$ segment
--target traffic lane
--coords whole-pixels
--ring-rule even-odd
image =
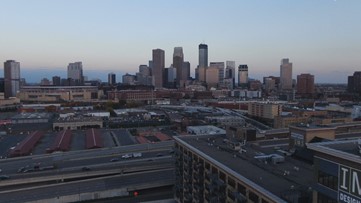
[[[132,153],[127,151],[141,151],[156,150],[160,148],[166,148],[166,150],[169,150],[169,146],[173,146],[171,141],[166,143],[149,144],[133,145],[128,146],[113,148],[105,149],[91,150],[75,152],[68,152],[53,154],[49,154],[37,156],[32,156],[22,157],[14,159],[6,159],[0,160],[0,165],[4,172],[5,173],[16,173],[19,168],[28,166],[29,168],[36,164],[40,163],[40,166],[49,166],[53,164],[57,165],[61,168],[64,163],[64,167],[71,166],[66,164],[70,160],[75,159],[91,157],[95,158],[101,156],[111,156],[119,154]],[[71,163],[74,164],[80,165],[89,163],[85,160],[84,162],[77,160]],[[111,157],[103,158],[100,158],[102,162],[110,161]]]
[[[166,156],[170,155],[170,149],[168,150],[157,150],[149,152],[141,152],[143,157],[129,158],[126,159],[121,157],[126,154],[132,154],[134,153],[116,154],[107,155],[100,157],[86,157],[69,160],[64,160],[61,162],[57,162],[58,168],[64,168],[76,166],[84,166],[97,164],[102,163],[117,162],[121,162],[129,160],[144,159],[157,157]]]
[[[33,201],[42,199],[53,198],[58,197],[62,195],[69,195],[89,192],[109,190],[119,188],[126,188],[130,186],[135,186],[144,183],[151,183],[157,181],[174,181],[174,169],[167,169],[163,170],[148,172],[144,172],[135,174],[123,175],[119,175],[112,177],[103,178],[99,178],[95,180],[88,180],[76,182],[58,184],[56,185],[50,185],[42,187],[22,190],[19,196],[19,191],[9,192],[2,192],[0,196],[0,202],[20,202]]]
[[[128,171],[132,168],[138,167],[153,166],[160,166],[169,167],[173,166],[173,158],[169,156],[162,157],[154,157],[151,159],[138,159],[116,162],[109,162],[101,164],[98,163],[85,165],[68,167],[69,168],[44,170],[40,171],[39,170],[25,173],[16,173],[10,174],[12,173],[6,174],[10,176],[11,180],[40,177],[55,175],[63,175],[80,172],[84,173],[87,171],[82,171],[84,167],[88,167],[92,171],[98,171],[116,169],[124,169],[124,171]],[[1,181],[0,184],[1,187]]]

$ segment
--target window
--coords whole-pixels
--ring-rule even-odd
[[[335,176],[319,170],[318,172],[318,176],[317,180],[318,183],[329,188],[337,191],[338,183],[338,177]]]

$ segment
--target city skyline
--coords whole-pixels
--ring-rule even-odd
[[[263,76],[273,75],[279,77],[279,59],[290,58],[293,64],[293,78],[302,73],[310,73],[315,76],[315,83],[347,83],[347,76],[360,69],[361,60],[358,55],[361,50],[361,42],[359,38],[361,30],[357,22],[361,15],[358,11],[361,5],[360,1],[340,1],[324,0],[295,2],[279,1],[266,2],[262,1],[243,2],[185,2],[177,8],[184,12],[172,12],[174,3],[165,1],[152,2],[142,1],[133,2],[101,1],[54,2],[40,1],[16,1],[2,2],[5,8],[0,15],[0,26],[7,27],[9,31],[3,33],[0,39],[0,60],[4,61],[12,59],[21,62],[21,71],[29,82],[39,82],[39,78],[50,78],[54,75],[45,75],[44,72],[66,72],[66,65],[73,61],[83,61],[84,75],[94,78],[91,73],[96,72],[95,76],[99,77],[99,72],[103,73],[100,79],[105,81],[109,72],[115,72],[118,78],[127,72],[133,74],[138,70],[139,65],[145,64],[152,59],[152,50],[158,48],[165,50],[165,67],[171,66],[174,47],[182,47],[186,60],[190,62],[191,76],[194,76],[194,70],[198,64],[198,44],[203,43],[208,44],[208,62],[236,61],[236,67],[240,64],[249,64],[249,77],[261,80]],[[16,9],[16,15],[10,15]],[[201,16],[199,10],[205,11]]]

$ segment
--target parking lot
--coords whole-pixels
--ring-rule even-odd
[[[102,129],[100,130],[104,148],[137,144],[138,143],[135,138],[131,135],[127,129]],[[15,133],[4,135],[0,135],[0,157],[3,158],[7,157],[9,152],[10,148],[15,146],[26,138],[32,132],[21,129],[16,135]],[[53,144],[58,132],[47,130],[43,137],[41,138],[32,151],[32,155],[45,154],[47,149],[51,147]],[[86,136],[85,135],[86,130],[77,130],[72,132],[72,137],[70,145],[70,151],[83,150],[85,149]]]

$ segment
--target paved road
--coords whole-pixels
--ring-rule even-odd
[[[120,160],[118,162],[125,161],[121,159],[121,155],[134,152],[142,152],[142,158],[146,158],[155,157],[159,154],[165,155],[169,155],[169,151],[173,145],[172,141],[169,142],[165,142],[152,144],[144,144],[132,145],[120,147],[91,150],[85,150],[74,152],[75,151],[62,153],[23,157],[7,159],[0,160],[0,166],[3,171],[2,174],[10,175],[15,174],[19,168],[29,166],[26,168],[30,168],[34,166],[34,164],[40,163],[41,167],[49,166],[54,164],[61,170],[65,168],[72,167],[79,167],[95,165],[99,164],[110,163],[110,159],[116,158]],[[31,176],[37,172],[33,172],[28,174]]]
[[[175,170],[171,169],[164,170],[125,175],[118,175],[113,177],[101,178],[94,180],[78,181],[80,182],[63,183],[55,185],[49,185],[42,187],[30,189],[22,190],[21,192],[17,191],[11,192],[5,192],[1,193],[0,198],[0,203],[10,202],[15,203],[20,202],[33,201],[37,200],[42,199],[54,198],[63,195],[68,195],[77,194],[96,191],[102,191],[114,189],[118,188],[122,188],[135,187],[141,184],[154,183],[161,181],[167,181],[171,182],[174,181],[174,171]]]

